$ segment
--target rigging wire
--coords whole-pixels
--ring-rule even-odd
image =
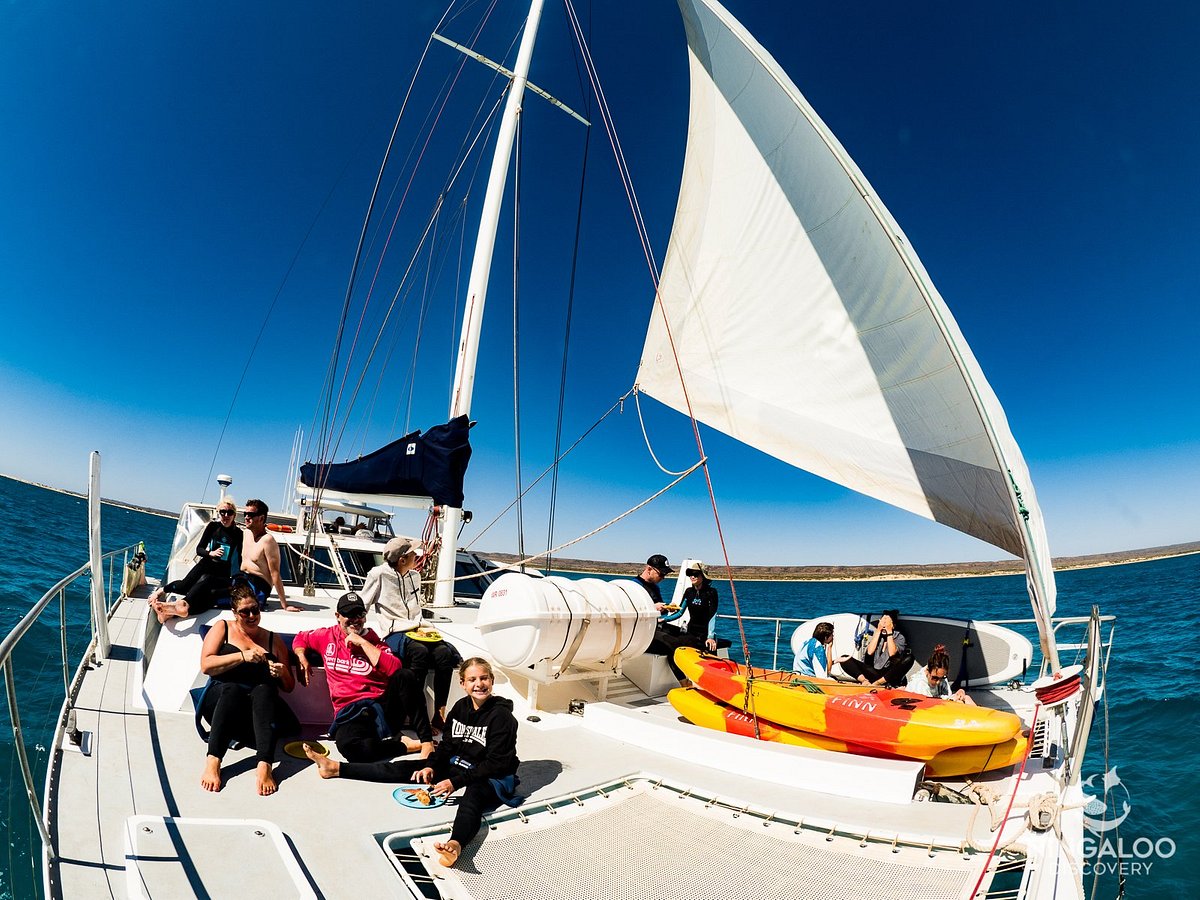
[[[628,396],[628,393],[616,400],[611,407],[564,451],[556,457],[552,463],[524,490],[526,494],[535,487],[549,474],[578,446],[611,414],[622,407],[625,400]],[[489,529],[498,523],[517,502],[519,498],[515,498],[502,510],[481,530],[477,533],[470,543],[463,548],[468,550],[485,535]]]
[[[402,208],[431,142],[434,129],[430,128],[413,167],[400,204],[394,217],[367,294],[352,345],[344,366],[337,400],[332,417],[325,423],[329,431],[323,437],[321,458],[330,462],[335,457],[348,424],[350,412],[354,405],[368,368],[381,339],[378,334],[346,406],[345,418],[339,428],[337,423],[342,402],[345,396],[355,349],[361,332],[367,309],[377,281],[384,256],[393,234]],[[495,125],[496,114],[501,106],[510,86],[506,85],[479,127],[474,130],[474,137],[468,137],[473,133],[469,129],[464,136],[457,158],[459,162],[449,175],[437,202],[438,209],[474,154],[474,149],[485,135],[490,135]],[[467,61],[465,57],[459,64],[453,78],[448,78],[446,86],[436,115],[433,119],[435,125],[440,120],[455,86],[465,68]],[[420,249],[419,244],[401,280],[401,286],[408,280]],[[389,316],[403,287],[394,294],[387,316]],[[476,112],[475,122],[477,122],[485,104],[481,103]],[[432,223],[432,217],[422,237],[422,243],[426,238]],[[479,168],[478,157],[471,181],[472,185]],[[338,341],[339,347],[344,333],[344,326],[339,330]],[[479,23],[475,33],[480,33],[487,19]],[[493,76],[493,84],[500,79],[498,74]],[[510,51],[516,40],[515,36],[510,44]],[[495,8],[494,2],[489,9],[488,14]],[[332,384],[328,387],[332,396]],[[388,160],[385,154],[384,166]]]
[[[648,234],[621,146],[614,127],[610,110],[599,82],[598,73],[583,35],[571,0],[564,1],[598,103],[598,107],[615,156],[654,287],[655,305],[663,319],[664,327],[672,353],[698,453],[701,459],[707,459],[697,421],[684,377],[678,351],[659,289],[659,272],[653,256]],[[704,467],[705,481],[732,599],[743,653],[749,674],[748,678],[753,678],[750,649],[746,634],[739,601],[710,471],[706,463]],[[757,728],[757,716],[749,710],[754,719]]]
[[[411,167],[410,176],[399,204],[364,302],[354,340],[347,356],[336,403],[334,399],[334,387],[337,381],[337,369],[354,290],[364,255],[363,245],[376,206],[383,177],[394,148],[399,128],[433,40],[432,33],[423,51],[407,90],[381,163],[361,231],[347,286],[342,309],[323,389],[325,395],[324,412],[319,430],[314,419],[313,428],[316,439],[316,458],[323,463],[332,462],[345,427],[339,431],[336,443],[333,434],[354,354],[354,350],[386,250],[417,173],[441,116],[466,65],[466,59],[461,60],[456,70],[447,78],[439,92],[440,104],[435,100],[424,122],[428,125],[432,116],[433,125],[418,130],[426,134],[426,139],[418,153],[415,145],[410,148],[406,163],[412,160],[415,152],[417,158]],[[494,1],[478,24],[475,34],[479,34],[496,5]],[[317,490],[319,494],[328,475],[328,469],[319,469]],[[434,28],[435,32],[442,27],[453,8],[452,3]],[[440,197],[437,205],[444,201]]]
[[[560,457],[570,350],[570,345],[578,267],[584,200],[592,129],[590,124],[591,112],[590,96],[583,88],[580,66],[576,45],[572,43],[571,47],[589,124],[585,128],[572,255],[567,297],[561,370],[560,375],[558,405],[556,417],[553,473],[549,495],[546,547],[553,546],[557,504],[558,477],[559,473],[557,461]],[[545,567],[552,568],[553,557],[548,552]]]
[[[395,121],[391,135],[377,174],[376,181],[371,195],[351,267],[333,347],[327,371],[325,386],[327,393],[319,429],[314,429],[318,451],[316,455],[319,463],[326,460],[325,452],[328,448],[327,427],[336,412],[333,402],[333,389],[341,346],[354,288],[357,278],[367,232],[377,200],[384,173],[416,82],[433,41],[431,36],[427,41],[418,62]],[[323,485],[324,478],[318,477],[318,492]]]
[[[228,428],[241,390],[246,381],[249,370],[259,345],[292,272],[295,268],[307,243],[338,187],[342,182],[351,165],[348,159],[342,170],[323,200],[282,277],[253,342],[240,375],[219,433],[211,462],[201,493],[201,503],[205,502],[223,440]]]
[[[522,558],[504,567],[511,570],[532,563],[542,557],[551,555],[596,535],[641,509],[675,487],[694,472],[706,465],[707,460],[702,458],[678,477],[639,503],[584,534],[551,548],[544,553]],[[473,574],[450,579],[448,581],[458,581],[477,576]]]

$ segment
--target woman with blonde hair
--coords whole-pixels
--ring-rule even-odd
[[[173,617],[184,617],[198,614],[212,608],[220,598],[229,596],[231,574],[239,569],[243,539],[241,529],[236,523],[237,507],[232,498],[224,496],[216,506],[213,520],[208,523],[197,542],[195,551],[198,561],[184,578],[159,587],[147,601],[161,623]],[[162,602],[166,593],[183,595],[175,602]]]

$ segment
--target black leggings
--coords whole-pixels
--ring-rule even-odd
[[[484,814],[497,808],[501,801],[490,781],[485,779],[467,785],[459,802],[450,837],[465,848],[478,832]],[[411,781],[414,773],[429,766],[428,760],[404,760],[395,762],[365,763],[342,763],[340,767],[340,777],[356,780],[393,783]],[[435,784],[446,776],[435,769],[432,781]]]
[[[665,655],[668,663],[676,678],[681,681],[685,678],[684,674],[676,665],[673,658],[674,652],[678,647],[691,647],[698,650],[705,650],[705,640],[673,627],[657,626],[653,640],[645,652]]]
[[[852,678],[857,679],[860,674],[873,684],[883,678],[886,685],[892,687],[903,686],[907,672],[912,665],[913,660],[912,656],[906,653],[902,653],[896,657],[891,658],[888,663],[881,669],[876,669],[873,665],[853,659],[841,663],[842,670]]]
[[[229,564],[207,557],[202,557],[183,579],[171,582],[163,587],[166,592],[183,595],[183,600],[187,603],[189,615],[195,615],[212,608],[219,599],[229,595],[230,585],[230,573]]]
[[[222,760],[232,740],[241,739],[251,732],[257,753],[256,760],[270,762],[274,761],[277,732],[272,726],[275,714],[278,692],[275,684],[265,683],[249,686],[233,682],[213,681],[205,692],[201,715],[212,724],[208,745],[208,754]]]
[[[453,645],[445,641],[429,642],[418,641],[401,632],[394,632],[385,638],[385,642],[402,661],[405,669],[413,672],[423,700],[424,685],[429,671],[433,670],[434,706],[436,712],[446,706],[453,677],[462,658]]]
[[[427,743],[432,741],[432,729],[424,701],[423,680],[419,685],[412,670],[402,669],[390,678],[380,702],[384,710],[384,716],[393,736],[380,738],[374,713],[367,710],[355,717],[338,725],[335,734],[335,743],[340,753],[350,762],[369,762],[401,755],[407,752],[399,735],[407,715],[419,741]]]

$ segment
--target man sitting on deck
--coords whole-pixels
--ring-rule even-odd
[[[658,612],[662,613],[664,606],[659,585],[673,571],[664,555],[656,554],[649,557],[641,573],[635,579],[649,594]]]
[[[308,686],[312,665],[305,652],[311,649],[323,659],[334,715],[329,731],[342,755],[350,762],[368,762],[391,758],[419,749],[423,759],[433,751],[431,727],[424,701],[423,685],[414,688],[415,679],[377,635],[365,626],[366,607],[358,593],[348,592],[338,599],[335,626],[298,633],[291,647],[298,657],[301,683]],[[414,741],[399,734],[406,712],[419,739]]]

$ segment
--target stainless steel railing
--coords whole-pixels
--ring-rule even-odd
[[[60,580],[43,595],[0,642],[0,668],[3,672],[15,749],[29,806],[38,827],[45,851],[53,859],[54,851],[30,766],[20,715],[20,709],[14,678],[13,654],[22,639],[57,599],[64,698],[56,728],[53,747],[57,747],[68,719],[73,714],[73,705],[78,686],[78,675],[97,645],[94,631],[78,666],[75,680],[71,679],[67,637],[67,589],[80,580],[92,577],[92,566],[89,562]],[[104,582],[105,613],[110,615],[120,595],[121,580],[126,566],[140,545],[136,544],[102,555],[100,575]],[[117,559],[122,560],[118,569]]]
[[[1085,633],[1078,641],[1058,644],[1060,650],[1070,650],[1103,653],[1100,662],[1100,684],[1103,684],[1103,674],[1107,669],[1115,629],[1116,615],[1096,615],[1096,636],[1091,638]],[[770,668],[778,669],[780,645],[782,639],[786,647],[790,641],[790,631],[809,619],[804,618],[759,616],[741,616],[743,623],[761,622],[773,623],[772,658]],[[1052,619],[1052,625],[1056,634],[1065,627],[1082,628],[1086,633],[1094,616],[1071,616]],[[1022,625],[1036,629],[1037,620],[1033,618],[989,619],[989,623],[1003,626]],[[736,624],[737,616],[719,613],[717,617]],[[1044,659],[1040,670],[1042,675],[1049,673]],[[1101,626],[1107,626],[1107,634],[1100,635]],[[784,638],[784,625],[792,626],[788,629],[788,636]]]

